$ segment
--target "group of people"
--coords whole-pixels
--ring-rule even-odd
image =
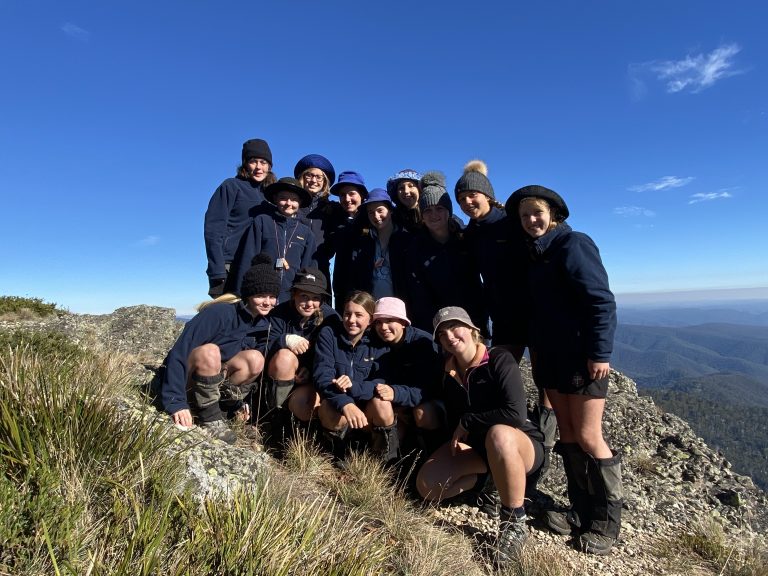
[[[602,437],[602,424],[616,321],[615,302],[596,246],[588,236],[570,229],[568,207],[559,193],[537,184],[518,189],[502,204],[498,202],[483,161],[469,161],[453,189],[454,199],[470,222],[466,225],[455,216],[443,173],[403,169],[392,176],[383,188],[368,189],[361,174],[353,171],[336,172],[328,158],[312,153],[297,161],[293,177],[276,178],[268,142],[257,139],[245,141],[236,177],[225,180],[212,196],[204,219],[210,301],[188,324],[169,353],[158,396],[177,426],[200,425],[217,438],[233,444],[237,437],[227,422],[234,417],[257,424],[265,414],[290,414],[296,426],[319,426],[330,450],[342,458],[350,437],[367,436],[370,449],[388,465],[395,465],[407,450],[421,451],[415,487],[425,500],[438,501],[474,490],[482,509],[500,520],[495,551],[499,563],[513,559],[527,537],[524,496],[546,468],[553,451],[562,457],[570,506],[565,512],[549,511],[542,520],[555,532],[572,535],[581,551],[608,554],[619,535],[622,503],[621,462]],[[537,408],[530,415],[518,363],[527,347],[538,391]]]

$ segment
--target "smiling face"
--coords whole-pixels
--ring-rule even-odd
[[[366,209],[369,220],[374,228],[378,230],[386,228],[391,222],[391,206],[385,202],[373,202],[366,205]]]
[[[403,180],[398,183],[397,190],[398,199],[405,208],[412,209],[417,206],[419,198],[419,190],[417,184],[409,180]]]
[[[354,185],[342,187],[339,191],[339,202],[342,207],[348,216],[354,216],[362,203],[362,198],[358,190]]]
[[[246,162],[244,167],[249,176],[250,179],[255,182],[261,182],[266,178],[269,173],[270,165],[265,159],[257,158],[249,158]]]
[[[323,172],[316,168],[309,168],[302,173],[301,178],[302,186],[313,196],[323,191],[326,186],[326,178]]]
[[[382,341],[389,344],[398,344],[402,339],[405,331],[406,325],[402,320],[395,318],[377,318],[374,325],[376,332]]]
[[[476,353],[477,343],[473,334],[473,329],[458,321],[453,320],[445,322],[439,326],[437,333],[438,339],[442,347],[446,352],[455,356],[468,355],[472,356]]]
[[[426,207],[422,213],[422,220],[428,231],[434,234],[440,234],[448,231],[448,224],[450,216],[449,212],[445,207],[437,205]]]
[[[287,190],[280,190],[275,195],[275,203],[281,214],[289,217],[295,215],[298,211],[300,203],[300,198],[297,193]]]
[[[314,314],[321,308],[321,297],[317,294],[313,294],[298,290],[293,291],[292,299],[295,308],[300,315],[305,318],[311,317]]]
[[[458,201],[462,211],[471,219],[480,220],[490,213],[491,207],[488,197],[484,193],[474,191],[461,192],[458,196]]]
[[[371,315],[360,305],[348,301],[345,305],[343,313],[343,326],[348,335],[353,339],[362,335],[371,323]]]
[[[539,238],[547,233],[551,228],[553,223],[551,210],[547,202],[539,198],[525,198],[519,203],[518,212],[522,226],[525,232],[534,239]]]
[[[251,313],[254,315],[267,316],[276,304],[276,296],[272,294],[257,294],[251,296],[246,299],[246,304]]]

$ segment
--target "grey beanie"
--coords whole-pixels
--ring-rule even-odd
[[[460,193],[471,191],[477,191],[489,197],[490,199],[495,200],[494,190],[490,182],[487,177],[487,166],[482,160],[470,160],[464,167],[464,172],[455,185],[454,194],[457,200]]]
[[[437,205],[446,208],[452,216],[452,203],[445,186],[445,176],[442,172],[436,171],[431,171],[424,174],[420,181],[421,193],[419,200],[419,207],[422,212],[428,207]]]

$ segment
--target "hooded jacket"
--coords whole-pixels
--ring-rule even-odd
[[[225,264],[233,260],[240,240],[252,217],[262,208],[266,201],[260,184],[238,177],[226,179],[216,190],[209,201],[204,220],[204,238],[208,262],[207,273],[210,280],[227,278]]]

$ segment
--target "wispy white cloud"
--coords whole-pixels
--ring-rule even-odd
[[[628,190],[635,192],[658,191],[673,188],[677,188],[685,186],[695,179],[693,177],[665,176],[655,181],[629,187]]]
[[[160,241],[160,236],[151,235],[147,236],[136,243],[139,246],[153,246],[157,245]]]
[[[720,199],[729,198],[733,197],[732,193],[726,189],[715,192],[705,193],[698,193],[691,195],[688,204],[692,204]]]
[[[656,216],[656,213],[653,211],[642,207],[636,206],[622,206],[614,208],[614,214],[625,217],[647,217],[651,218]]]
[[[657,74],[658,79],[666,82],[666,88],[668,93],[676,93],[686,90],[695,93],[711,86],[721,79],[741,73],[735,66],[734,58],[741,50],[740,46],[734,43],[721,46],[707,54],[703,53],[694,55],[689,55],[681,60],[655,62],[650,65],[650,69]]]
[[[82,41],[86,41],[90,38],[90,33],[86,30],[70,22],[66,22],[60,26],[60,30],[69,36],[78,40]]]

